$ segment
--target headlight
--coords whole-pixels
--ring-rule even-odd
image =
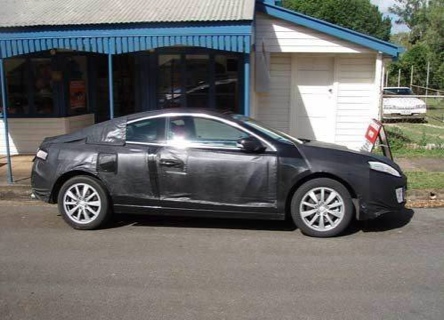
[[[36,158],[43,159],[41,160],[46,160],[48,155],[48,153],[46,151],[39,149],[36,154]]]
[[[397,177],[401,177],[401,175],[397,170],[390,166],[384,163],[380,162],[374,162],[370,161],[369,164],[371,169],[377,171],[385,173],[390,174]]]

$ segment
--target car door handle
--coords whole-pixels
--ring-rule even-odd
[[[179,160],[169,159],[160,159],[159,164],[163,166],[170,167],[181,167],[183,166],[183,162]]]

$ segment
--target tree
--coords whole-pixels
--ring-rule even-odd
[[[389,8],[389,12],[399,17],[395,21],[395,23],[400,24],[404,24],[411,30],[409,38],[410,43],[414,44],[422,38],[427,27],[427,21],[426,17],[427,7],[428,0],[395,0],[396,4]]]
[[[390,39],[391,25],[391,20],[387,17],[383,17],[377,6],[371,4],[369,0],[284,0],[282,5],[286,8],[348,28],[386,41]]]
[[[430,62],[430,76],[429,87],[439,89],[444,87],[444,0],[396,0],[396,4],[390,8],[390,12],[399,16],[395,23],[405,23],[410,29],[407,46],[403,45],[408,49],[398,62],[391,65],[391,70],[396,71],[400,69],[404,79],[410,79],[409,71],[413,65],[415,72],[413,83],[425,86],[426,82],[427,66]],[[403,38],[398,37],[395,41]]]

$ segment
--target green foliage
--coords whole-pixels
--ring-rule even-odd
[[[400,60],[391,64],[388,68],[389,72],[392,76],[389,80],[389,86],[397,86],[397,76],[400,69],[401,71],[401,85],[407,86],[410,82],[412,65],[413,67],[413,84],[422,86],[426,87],[427,64],[430,59],[431,53],[429,47],[421,43],[418,43],[405,53]],[[421,93],[420,91],[415,93]]]
[[[282,5],[286,8],[317,18],[363,33],[384,40],[389,40],[391,29],[391,20],[387,17],[383,17],[377,6],[371,4],[369,0],[284,0]]]
[[[392,38],[394,41],[408,49],[408,50],[397,63],[391,65],[389,70],[392,77],[390,82],[392,86],[397,80],[398,71],[400,68],[402,75],[402,85],[407,85],[410,81],[410,74],[411,66],[414,66],[414,75],[413,84],[425,86],[426,82],[427,68],[427,64],[430,63],[430,72],[429,87],[437,89],[444,89],[444,0],[396,0],[397,4],[390,8],[390,12],[398,16],[396,23],[405,23],[411,30],[407,38],[402,36]]]
[[[410,34],[410,41],[413,45],[420,38],[427,26],[425,15],[425,11],[427,6],[427,0],[395,0],[396,4],[389,8],[389,12],[397,16],[399,18],[395,20],[395,23],[400,24],[404,24],[408,26],[411,31]]]

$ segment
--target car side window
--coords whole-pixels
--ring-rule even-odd
[[[155,143],[157,142],[164,141],[165,122],[165,118],[153,118],[149,119],[146,119],[128,124],[127,123],[126,137],[126,141],[129,142]]]
[[[170,119],[168,138],[171,142],[176,143],[185,142],[188,146],[220,148],[237,148],[237,140],[250,136],[245,132],[222,122],[212,119],[197,117],[185,116],[183,117],[175,117]]]

